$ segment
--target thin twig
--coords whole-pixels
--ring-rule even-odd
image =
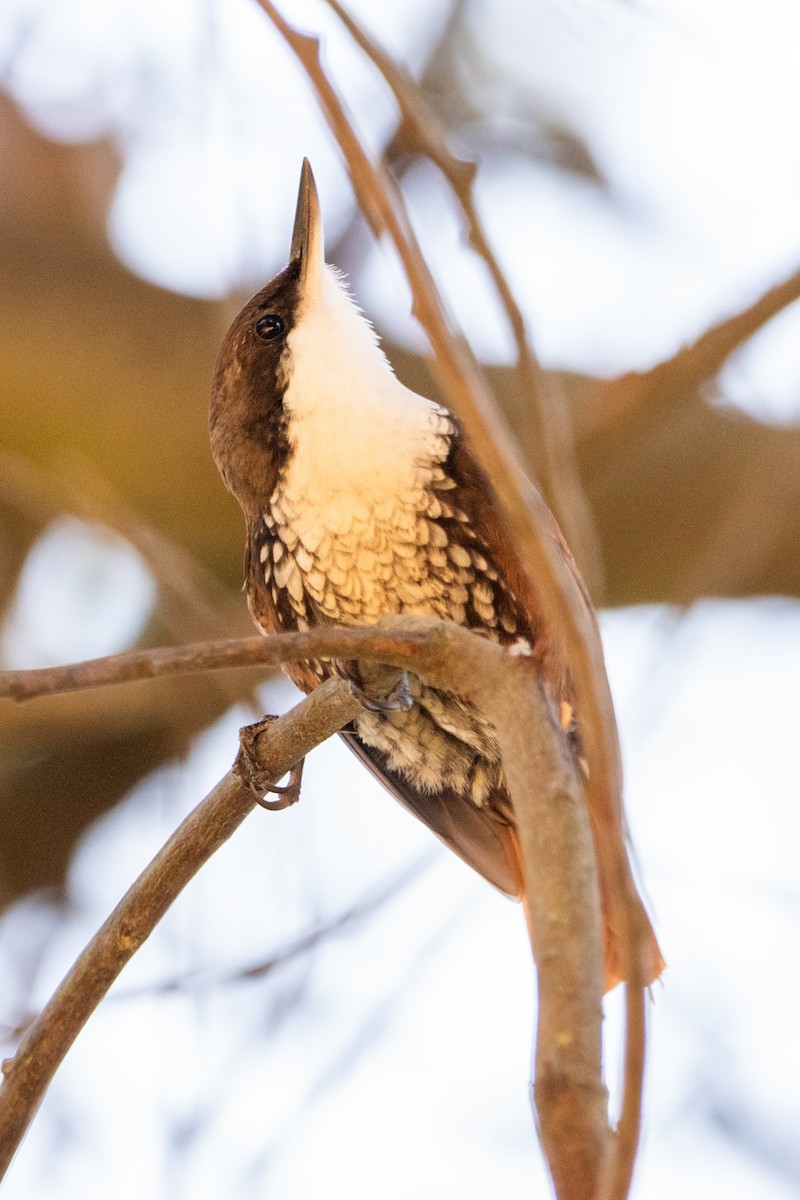
[[[531,345],[525,319],[491,246],[475,202],[474,185],[477,172],[476,165],[458,158],[448,148],[445,128],[413,79],[364,29],[338,0],[326,0],[362,51],[372,61],[395,96],[401,115],[404,142],[433,162],[447,179],[466,219],[469,243],[486,264],[516,343],[519,395],[525,398],[523,433],[539,486],[561,525],[595,596],[603,575],[597,535],[578,475],[567,411],[555,379],[547,379]]]
[[[0,696],[18,701],[140,680],[257,666],[274,668],[290,661],[337,658],[343,659],[368,658],[391,663],[397,658],[401,666],[414,665],[417,656],[437,632],[448,628],[448,622],[419,618],[413,628],[390,618],[374,626],[361,628],[328,626],[304,632],[281,633],[265,637],[208,641],[110,656],[48,668],[0,671]]]
[[[0,1180],[4,1175],[60,1063],[77,1036],[118,975],[192,877],[238,827],[255,806],[254,798],[231,770],[185,820],[129,890],[77,960],[50,1001],[27,1032],[14,1056],[3,1063],[3,1082],[0,1088]],[[260,745],[262,766],[277,781],[308,751],[349,722],[360,709],[346,682],[330,680],[294,709],[271,724]]]

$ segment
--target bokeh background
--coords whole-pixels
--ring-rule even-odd
[[[798,1038],[800,551],[800,79],[796,66],[800,13],[792,0],[359,0],[349,8],[415,75],[458,152],[481,163],[476,196],[490,236],[529,321],[536,348],[569,417],[580,475],[599,539],[605,578],[594,576],[624,747],[629,812],[643,880],[670,968],[653,996],[644,1144],[633,1195],[785,1199],[800,1194],[800,1042]],[[310,156],[320,186],[330,258],[345,269],[405,382],[430,394],[435,387],[396,261],[369,236],[304,78],[252,0],[4,0],[0,10],[0,649],[4,667],[44,665],[144,646],[250,633],[241,587],[242,529],[238,509],[219,483],[207,448],[206,404],[216,347],[239,302],[286,261],[300,159]],[[535,987],[520,912],[441,849],[333,743],[311,757],[301,805],[281,815],[255,814],[201,874],[123,976],[66,1060],[6,1183],[8,1200],[53,1197],[406,1197],[451,1200],[549,1195],[526,1100]],[[138,871],[234,757],[238,725],[296,699],[288,683],[252,672],[138,685],[0,708],[0,1028],[6,1050]],[[438,174],[410,153],[392,101],[321,1],[286,0],[285,15],[324,37],[326,59],[372,149],[393,163],[446,299],[472,342],[523,445],[531,423],[512,371],[513,347],[483,269],[464,248],[458,216]],[[608,1065],[613,1091],[619,1068],[619,996],[608,999]]]

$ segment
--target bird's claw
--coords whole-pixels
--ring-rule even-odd
[[[381,688],[378,678],[365,685],[357,668],[347,662],[337,662],[333,668],[338,676],[346,680],[357,701],[370,713],[407,713],[414,703],[407,671],[391,672],[389,688]]]
[[[406,712],[414,705],[407,672],[403,672],[400,677],[390,690],[383,695],[377,695],[369,693],[351,677],[348,681],[352,693],[366,711],[373,713]]]
[[[279,785],[273,782],[271,772],[261,766],[257,748],[257,739],[276,718],[268,714],[258,722],[241,728],[239,732],[239,750],[232,770],[255,799],[258,805],[270,811],[281,811],[299,802],[304,761],[302,758],[290,771],[287,784]],[[267,793],[274,793],[278,798],[273,801],[265,799]]]

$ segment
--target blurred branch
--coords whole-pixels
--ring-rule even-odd
[[[194,632],[212,636],[226,632],[236,621],[242,606],[229,603],[229,593],[203,564],[184,547],[157,530],[120,493],[83,454],[72,453],[60,469],[46,471],[31,460],[0,446],[0,496],[4,502],[41,526],[64,513],[70,513],[84,520],[101,523],[118,532],[137,550],[152,572],[160,588],[171,602],[166,623],[174,634],[185,634],[188,616],[192,618]],[[180,612],[180,626],[176,625],[175,615]]]
[[[763,294],[752,305],[711,327],[693,343],[679,351],[673,358],[655,367],[647,375],[653,387],[658,391],[665,385],[673,388],[676,384],[686,389],[699,386],[712,380],[719,372],[729,357],[774,317],[800,298],[800,269]]]
[[[578,437],[582,439],[633,417],[641,407],[673,403],[687,393],[698,389],[715,378],[731,355],[773,318],[800,298],[800,269],[760,296],[752,305],[711,327],[694,342],[646,372],[631,372],[608,385],[605,402],[586,409],[581,420],[577,424]]]
[[[172,636],[184,638],[190,628],[195,637],[211,637],[224,635],[240,624],[243,629],[250,624],[238,600],[192,552],[149,522],[111,481],[104,476],[85,454],[72,453],[64,460],[60,474],[64,490],[75,512],[86,519],[105,523],[125,537],[143,558],[152,572],[167,603],[162,606],[162,617]]]
[[[602,567],[598,539],[578,475],[566,407],[555,377],[545,375],[531,347],[523,314],[492,249],[475,203],[474,184],[478,167],[453,155],[448,147],[445,127],[426,101],[422,91],[408,73],[379,46],[337,0],[326,0],[362,51],[376,67],[395,96],[401,115],[403,144],[412,151],[427,157],[441,170],[459,204],[467,224],[469,243],[486,265],[513,334],[517,350],[518,393],[522,399],[520,436],[525,439],[538,485],[559,522],[595,596],[602,588]]]
[[[139,690],[118,689],[101,697],[90,693],[38,706],[35,713],[21,708],[6,712],[0,724],[0,758],[5,766],[0,775],[0,910],[28,890],[62,887],[72,849],[80,834],[144,775],[184,750],[190,738],[229,706],[232,698],[243,700],[252,689],[253,676],[219,674],[202,679],[192,690],[170,683]],[[0,609],[13,593],[27,551],[42,527],[67,512],[123,530],[130,540],[138,541],[133,525],[144,535],[149,525],[129,510],[129,521],[104,498],[96,498],[84,475],[79,486],[59,471],[48,472],[25,455],[0,447]],[[225,621],[223,608],[232,614],[234,590],[225,606],[219,590],[204,592],[206,581],[187,564],[191,556],[175,554],[184,579],[171,589],[165,577],[171,541],[160,538],[159,554],[140,542],[140,548],[159,584],[154,626],[146,632],[155,637],[165,627],[186,637],[192,624],[197,638],[210,628],[220,636],[237,632],[240,615]],[[59,591],[55,585],[49,597],[51,607]],[[168,619],[181,609],[181,621]]]
[[[389,879],[386,883],[361,898],[353,906],[280,948],[267,959],[236,970],[214,975],[186,975],[118,993],[116,999],[125,1001],[142,996],[169,994],[206,990],[211,987],[226,986],[263,979],[286,965],[311,952],[324,942],[346,932],[375,913],[399,895],[439,858],[439,850],[435,850],[411,863]]]
[[[352,906],[328,921],[312,929],[275,951],[269,958],[235,970],[213,974],[194,973],[119,991],[112,997],[112,1001],[125,1002],[142,997],[205,991],[211,988],[228,986],[263,979],[314,950],[325,941],[344,933],[373,915],[400,894],[440,857],[440,851],[436,849],[416,860],[397,873],[382,886],[366,894]],[[20,1038],[36,1018],[35,1012],[27,1013],[0,1023],[0,1036],[7,1039]]]
[[[230,667],[235,651],[252,663],[252,642],[261,643],[275,662],[303,658],[371,658],[418,673],[433,687],[446,687],[470,698],[496,728],[514,810],[522,816],[518,829],[526,876],[537,880],[528,897],[530,924],[538,955],[540,999],[536,1091],[544,1144],[549,1148],[554,1175],[564,1181],[561,1197],[589,1197],[610,1138],[601,1068],[602,945],[596,861],[589,822],[574,765],[557,718],[539,680],[536,665],[523,646],[507,649],[460,626],[422,617],[394,617],[374,628],[327,628],[305,634],[287,634],[204,650],[207,662],[217,653]],[[0,1092],[0,1171],[7,1165],[49,1081],[72,1041],[118,974],[181,889],[254,806],[254,798],[230,773],[181,827],[133,887],[80,958],[5,1069],[6,1079]],[[269,724],[256,742],[257,770],[275,782],[318,742],[351,720],[361,709],[348,684],[331,679],[286,716]],[[94,679],[124,678],[124,655],[114,660],[101,660]],[[85,683],[92,664],[82,664]],[[574,1164],[582,1163],[580,1180]]]
[[[772,557],[778,554],[787,529],[781,518],[781,513],[796,514],[800,483],[797,478],[787,478],[776,470],[771,446],[765,445],[752,455],[745,470],[730,473],[739,486],[727,499],[727,504],[708,521],[703,542],[694,556],[689,556],[675,573],[675,591],[678,602],[688,606],[696,596],[735,591],[747,579],[764,570]]]

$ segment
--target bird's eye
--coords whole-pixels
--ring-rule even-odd
[[[256,333],[262,340],[269,341],[274,340],[280,336],[284,331],[284,324],[282,319],[276,314],[269,314],[259,318],[255,324],[255,329]]]

